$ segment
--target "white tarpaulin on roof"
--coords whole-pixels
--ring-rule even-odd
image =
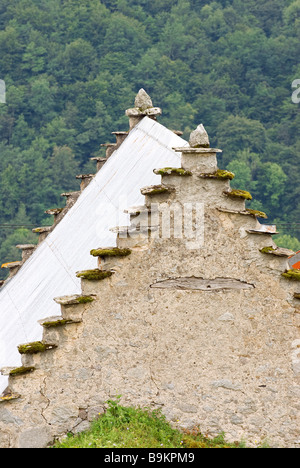
[[[75,204],[56,227],[40,245],[15,276],[0,290],[0,368],[21,366],[21,359],[17,349],[19,344],[40,340],[42,336],[42,328],[37,321],[50,316],[60,315],[60,306],[53,301],[54,297],[81,293],[80,281],[76,276],[77,271],[97,267],[97,260],[90,255],[90,249],[116,245],[116,235],[108,230],[114,226],[129,224],[128,215],[123,214],[123,209],[143,204],[144,198],[139,191],[141,187],[160,183],[160,177],[153,173],[153,169],[167,166],[180,167],[180,154],[175,152],[170,148],[186,146],[187,142],[157,122],[145,117],[129,134],[125,141],[111,157],[83,192]],[[7,377],[0,376],[0,395],[7,386]]]

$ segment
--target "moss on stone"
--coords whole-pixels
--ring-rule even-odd
[[[72,321],[63,319],[54,321],[43,322],[43,327],[47,328],[51,328],[51,327],[55,328],[56,327],[63,326],[69,323],[72,323]]]
[[[158,175],[165,176],[171,175],[184,176],[192,176],[192,172],[186,170],[182,168],[178,168],[166,167],[167,168],[155,169],[153,172]]]
[[[266,219],[269,217],[264,212],[257,210],[250,209],[246,209],[246,211],[255,217],[257,217]]]
[[[18,346],[18,350],[20,354],[36,354],[42,352],[44,352],[50,349],[52,349],[56,347],[56,345],[51,344],[47,344],[40,341],[29,343],[22,345]]]
[[[102,271],[98,269],[93,269],[95,270],[87,270],[79,272],[78,272],[76,276],[83,279],[88,280],[94,281],[103,280],[106,278],[111,277],[113,273],[110,271]]]
[[[261,254],[262,253],[268,254],[275,251],[275,249],[273,247],[269,246],[270,247],[265,247],[261,249],[260,250]]]
[[[31,372],[32,372],[36,369],[33,367],[26,367],[22,366],[11,370],[9,374],[9,376],[15,376],[25,374]]]
[[[115,247],[114,248],[106,249],[95,249],[91,250],[90,254],[95,257],[124,257],[129,255],[133,252],[131,250],[126,248],[122,249]]]
[[[202,173],[201,172],[200,177],[204,178],[208,178],[222,180],[233,180],[235,176],[235,174],[229,171],[223,170],[218,169],[218,170],[212,173]]]
[[[95,299],[93,297],[89,296],[79,296],[81,297],[77,298],[77,302],[80,304],[84,304],[93,302]]]
[[[252,200],[252,195],[247,191],[235,189],[232,189],[232,190],[224,192],[224,194],[231,198],[241,198],[247,200]]]
[[[296,270],[288,270],[284,273],[282,273],[282,276],[288,279],[290,279],[300,281],[300,270],[298,270],[294,269]]]
[[[141,191],[142,195],[149,196],[151,196],[161,194],[166,194],[174,191],[176,190],[172,187],[168,187],[163,185],[155,185],[147,187],[141,189]]]

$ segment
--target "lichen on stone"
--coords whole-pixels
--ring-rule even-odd
[[[282,273],[282,276],[288,279],[290,279],[300,281],[300,270],[296,270],[297,269],[293,270],[287,270],[286,272]]]
[[[133,252],[130,249],[126,248],[122,249],[115,247],[111,248],[105,248],[95,249],[91,250],[90,254],[95,257],[124,257],[129,255]]]
[[[0,403],[3,402],[7,402],[21,398],[19,394],[9,394],[7,395],[6,395],[2,397],[0,397]]]
[[[203,178],[207,178],[223,180],[233,180],[235,176],[235,174],[231,172],[226,170],[222,170],[218,169],[218,170],[212,173],[203,173],[199,174],[199,177]]]
[[[79,272],[78,272],[76,276],[79,278],[85,279],[86,280],[95,281],[104,280],[104,279],[112,276],[113,272],[109,271],[102,271],[98,269],[93,269],[95,270],[87,270]]]
[[[230,191],[225,191],[224,194],[231,198],[241,198],[247,200],[252,200],[252,195],[247,191],[235,189],[231,189]]]
[[[192,176],[192,172],[186,170],[182,168],[178,168],[166,167],[167,168],[154,169],[153,173],[154,172],[157,175],[166,176],[170,175],[185,176]]]

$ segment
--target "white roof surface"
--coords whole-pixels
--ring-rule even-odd
[[[97,267],[97,259],[90,255],[90,249],[116,245],[116,235],[108,230],[112,227],[129,224],[128,216],[123,213],[124,208],[144,204],[144,199],[139,190],[144,186],[160,183],[161,178],[153,173],[153,169],[164,167],[180,167],[180,154],[175,152],[170,148],[188,146],[187,142],[157,122],[145,117],[129,134],[125,141],[113,154],[80,196],[75,204],[57,226],[39,246],[15,276],[0,290],[0,367],[17,367],[21,365],[21,358],[16,347],[20,344],[40,340],[42,336],[42,328],[37,321],[50,316],[60,315],[60,307],[52,298],[81,292],[80,279],[76,278],[76,271]],[[0,395],[7,387],[7,377],[0,376]]]

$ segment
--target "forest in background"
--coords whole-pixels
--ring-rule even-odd
[[[74,177],[81,173],[95,172],[96,168],[89,157],[102,155],[101,143],[114,142],[112,131],[129,130],[125,109],[133,106],[135,95],[142,87],[149,93],[155,106],[162,107],[163,113],[159,121],[169,128],[184,131],[184,139],[200,123],[204,124],[213,146],[224,149],[218,165],[237,174],[232,186],[250,191],[254,198],[250,207],[264,211],[270,216],[267,222],[277,224],[281,237],[275,239],[278,245],[300,250],[300,171],[299,105],[292,102],[292,82],[300,77],[300,0],[177,0],[0,0],[0,79],[6,82],[6,104],[0,104],[0,263],[17,260],[20,254],[15,244],[37,242],[37,236],[31,232],[32,227],[52,224],[52,219],[44,213],[46,209],[63,206],[62,192],[79,189],[79,181]],[[0,279],[7,273],[1,270]]]

